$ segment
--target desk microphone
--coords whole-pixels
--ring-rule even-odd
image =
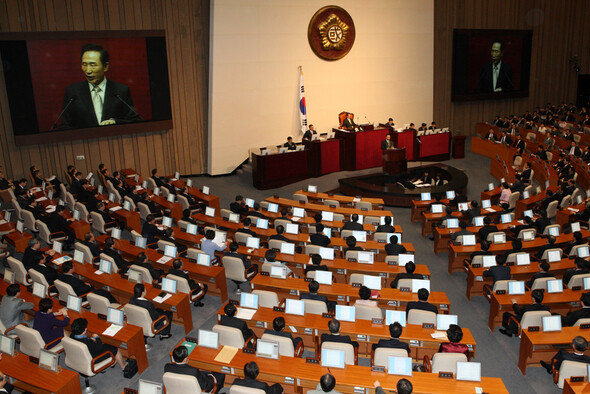
[[[368,124],[372,124],[367,117],[366,115],[365,118],[366,119]]]
[[[57,124],[65,112],[71,104],[73,101],[77,100],[77,96],[74,96],[68,100],[67,104],[66,104],[56,120],[55,121],[50,129],[50,131],[53,131],[57,126]]]
[[[145,120],[137,111],[124,100],[123,99],[120,94],[115,94],[116,99],[117,98],[126,106],[141,120]]]

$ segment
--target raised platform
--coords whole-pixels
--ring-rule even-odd
[[[437,164],[411,168],[406,174],[393,176],[386,175],[381,172],[361,176],[339,179],[339,192],[346,195],[367,197],[382,198],[386,205],[406,207],[411,207],[411,201],[420,198],[420,193],[424,192],[437,193],[444,193],[451,190],[458,192],[465,192],[468,182],[468,178],[464,172],[448,165],[437,163]],[[440,175],[442,179],[448,181],[444,185],[431,187],[410,189],[405,187],[400,184],[410,179],[419,178],[426,169],[432,177]]]

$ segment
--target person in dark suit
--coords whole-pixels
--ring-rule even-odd
[[[71,260],[63,263],[61,267],[63,273],[59,275],[57,279],[61,281],[70,285],[78,297],[83,297],[84,301],[87,298],[83,295],[90,292],[102,296],[108,299],[110,303],[117,303],[117,300],[113,297],[111,293],[104,289],[96,289],[91,286],[75,276],[74,266]]]
[[[555,244],[556,240],[556,237],[550,234],[547,238],[547,244],[544,245],[540,247],[536,255],[534,256],[538,259],[541,260],[545,251],[550,249],[554,249],[556,248]]]
[[[69,224],[75,220],[71,218],[66,219],[61,213],[65,211],[65,207],[61,205],[57,205],[54,212],[48,214],[43,220],[52,234],[54,233],[63,232],[67,237],[65,242],[68,247],[71,247],[75,241],[75,236],[74,232],[70,229]]]
[[[590,356],[583,355],[588,346],[588,342],[584,337],[580,336],[576,336],[572,341],[572,345],[573,353],[568,352],[566,349],[560,349],[558,353],[554,356],[550,362],[540,361],[541,365],[546,369],[549,374],[553,374],[553,369],[559,371],[562,362],[567,360],[572,361],[584,363],[590,363]]]
[[[198,290],[197,293],[202,291],[206,294],[208,289],[208,285],[206,284],[196,282],[191,278],[188,275],[183,269],[183,263],[181,259],[173,259],[173,268],[168,271],[169,274],[177,276],[185,279],[188,283],[191,290]],[[204,298],[200,298],[192,303],[194,307],[200,307],[204,306],[202,299]]]
[[[102,252],[113,259],[119,270],[119,273],[126,273],[129,267],[129,263],[125,260],[123,258],[114,248],[115,243],[113,237],[107,237],[104,242],[105,245]]]
[[[85,234],[84,239],[82,242],[83,245],[87,246],[90,250],[93,256],[96,257],[100,255],[101,251],[98,245],[95,240],[95,238],[92,232],[88,232],[90,233]]]
[[[321,255],[315,253],[310,255],[312,264],[310,264],[306,265],[305,272],[306,274],[311,271],[327,271],[329,270],[327,266],[321,264],[322,260],[322,259]]]
[[[236,378],[233,383],[233,385],[241,386],[264,390],[266,394],[281,394],[283,390],[282,386],[278,383],[276,383],[271,386],[264,382],[257,380],[257,377],[259,373],[259,368],[256,362],[252,361],[245,364],[244,369],[244,378]]]
[[[305,300],[305,299],[321,301],[325,303],[329,311],[334,310],[336,303],[332,301],[328,301],[327,297],[324,295],[318,295],[319,285],[318,281],[313,280],[308,283],[308,287],[309,293],[301,293],[300,298],[301,300]]]
[[[142,236],[146,238],[148,245],[156,243],[156,237],[160,238],[165,234],[165,230],[160,230],[156,225],[156,217],[153,215],[148,215],[142,227]]]
[[[244,215],[247,214],[248,210],[249,210],[242,195],[236,195],[235,200],[234,202],[230,203],[230,207],[229,207],[232,212],[240,215]]]
[[[244,265],[244,269],[249,269],[252,265],[252,263],[250,259],[246,256],[238,253],[239,245],[237,242],[233,242],[231,243],[230,243],[228,248],[229,250],[224,253],[224,257],[225,256],[235,257],[241,259]],[[256,267],[258,266],[253,266]]]
[[[174,237],[174,230],[171,228],[165,228],[164,230],[164,234],[162,235],[161,240],[164,241],[171,243],[177,248],[177,252],[179,255],[187,251],[187,246],[183,244],[177,243],[175,238]]]
[[[514,143],[514,147],[516,148],[518,152],[522,153],[524,150],[526,146],[526,144],[521,135],[519,134],[518,134]]]
[[[104,202],[100,201],[96,204],[96,209],[93,211],[101,216],[104,222],[104,225],[105,229],[108,229],[119,226],[121,228],[124,228],[124,226],[120,226],[119,225],[116,220],[114,220],[106,209],[106,206]]]
[[[441,343],[439,347],[439,353],[462,353],[469,357],[469,347],[465,344],[461,344],[460,342],[463,338],[463,332],[460,326],[454,324],[450,324],[446,332],[449,342]]]
[[[544,278],[553,277],[553,274],[549,273],[550,268],[550,264],[546,261],[542,261],[539,265],[540,270],[539,272],[532,275],[529,281],[528,281],[524,284],[529,288],[531,288],[535,280],[540,278]]]
[[[28,271],[29,269],[34,268],[39,260],[35,260],[35,256],[40,254],[43,258],[46,264],[51,262],[52,259],[56,252],[52,249],[47,250],[44,255],[44,252],[39,251],[40,247],[40,241],[36,238],[32,238],[28,240],[28,245],[23,255],[22,261],[24,268]]]
[[[491,217],[487,216],[485,216],[483,220],[484,224],[484,226],[479,229],[478,234],[480,241],[480,242],[486,240],[487,240],[488,233],[489,234],[493,232],[497,232],[498,230],[497,226],[496,226],[490,223],[492,223]]]
[[[27,201],[27,205],[24,209],[32,213],[34,217],[35,220],[41,220],[45,218],[46,213],[43,207],[36,201],[35,197],[29,197]]]
[[[415,272],[416,266],[414,262],[410,261],[405,264],[405,273],[400,273],[396,275],[395,279],[391,282],[390,287],[393,288],[398,288],[398,286],[399,280],[404,279],[424,279],[424,277],[420,274],[416,274]]]
[[[542,304],[544,293],[541,289],[534,289],[531,294],[533,304],[520,306],[515,302],[512,306],[514,314],[507,312],[503,312],[502,325],[504,327],[499,330],[503,335],[510,337],[518,331],[516,324],[509,318],[514,317],[519,323],[522,319],[524,313],[531,311],[550,311],[550,307]]]
[[[105,360],[112,356],[123,371],[126,365],[126,364],[120,351],[117,347],[108,344],[102,343],[101,339],[97,334],[93,334],[88,338],[87,331],[88,321],[84,318],[76,318],[71,325],[71,333],[70,337],[83,343],[87,346],[92,357],[95,358],[106,352],[110,352],[110,355],[105,355],[96,360],[98,362]]]
[[[469,235],[473,234],[473,233],[467,230],[467,222],[462,220],[462,221],[459,222],[459,226],[460,230],[457,232],[455,232],[451,233],[451,240],[454,241],[456,240],[458,236]]]
[[[320,338],[320,344],[323,344],[325,342],[330,342],[347,343],[353,345],[353,347],[358,348],[359,345],[358,342],[351,340],[350,336],[346,335],[340,335],[340,323],[336,318],[329,320],[328,327],[330,333],[323,333]]]
[[[419,301],[411,301],[407,303],[406,310],[406,314],[412,309],[417,309],[434,312],[434,313],[438,314],[438,309],[435,305],[428,303],[428,300],[430,292],[424,288],[420,288],[417,293]]]
[[[283,337],[291,339],[293,344],[293,348],[296,349],[298,345],[302,342],[302,338],[298,337],[294,338],[291,333],[283,331],[285,324],[286,326],[284,317],[280,316],[273,319],[273,329],[267,329],[263,332],[269,334]]]
[[[500,143],[508,145],[512,145],[513,141],[511,137],[508,135],[506,131],[502,131],[502,134],[499,140]]]
[[[58,274],[56,270],[52,267],[46,264],[45,257],[41,254],[36,254],[33,259],[35,264],[31,269],[36,271],[43,275],[50,286],[54,286],[54,281],[58,278]]]
[[[287,139],[287,142],[282,146],[288,148],[288,150],[296,150],[297,145],[293,142],[293,139],[290,135]]]
[[[532,163],[528,162],[524,164],[524,169],[520,174],[523,181],[528,183],[530,180],[532,170],[531,168],[531,164]]]
[[[134,286],[134,295],[130,299],[129,304],[141,307],[148,311],[152,321],[159,319],[162,315],[166,316],[166,321],[160,321],[154,326],[155,330],[159,330],[161,328],[167,323],[167,324],[160,332],[160,340],[166,339],[171,337],[171,324],[173,315],[171,311],[159,309],[154,307],[153,303],[145,298],[146,292],[145,287],[143,283],[139,283]]]
[[[476,89],[476,92],[481,93],[506,92],[514,90],[512,79],[512,71],[510,65],[501,60],[504,54],[505,45],[502,40],[497,39],[492,42],[491,53],[492,61],[484,64],[481,70],[480,75]]]
[[[391,135],[389,134],[387,134],[385,139],[381,142],[381,149],[384,150],[391,149],[395,147],[393,142],[391,139]]]
[[[490,246],[490,242],[486,241],[488,240],[484,240],[480,242],[480,250],[475,251],[470,254],[470,258],[468,258],[472,261],[474,257],[479,256],[483,256],[490,255],[494,254],[490,251],[489,250]]]
[[[470,208],[467,210],[462,212],[466,217],[470,222],[473,218],[481,215],[481,210],[479,206],[479,204],[477,200],[472,200],[470,203]]]
[[[585,258],[575,257],[575,268],[568,269],[564,274],[563,278],[563,282],[566,286],[571,287],[569,283],[573,276],[583,274],[588,274],[589,272],[587,268],[586,269],[587,263]]]
[[[529,216],[525,216],[523,219],[523,224],[516,226],[511,229],[511,232],[515,235],[513,236],[518,236],[521,231],[524,230],[532,229],[536,229],[533,222],[532,218]]]
[[[211,392],[216,385],[216,389],[215,393],[218,393],[224,387],[225,374],[214,372],[204,372],[195,367],[188,365],[188,357],[189,353],[187,348],[181,345],[173,350],[172,355],[173,363],[167,363],[164,368],[164,372],[186,375],[196,377],[202,392]]]
[[[505,257],[502,255],[496,255],[495,259],[496,261],[496,266],[493,266],[483,272],[483,277],[491,277],[493,281],[492,286],[499,280],[509,280],[511,277],[511,271],[510,267],[504,265],[505,263]]]
[[[359,223],[358,222],[359,218],[358,214],[354,213],[351,217],[351,220],[344,223],[342,230],[351,230],[362,231],[363,229],[363,225]]]
[[[344,120],[342,126],[342,128],[349,130],[355,130],[359,127],[358,126],[354,121],[353,116],[355,116],[351,113],[347,113],[347,117]]]
[[[290,240],[283,235],[285,230],[284,226],[280,225],[277,225],[275,231],[276,229],[276,234],[271,235],[269,238],[269,240],[279,240],[287,242]]]
[[[408,343],[399,341],[399,337],[402,335],[403,328],[399,322],[395,322],[389,325],[389,330],[391,337],[390,339],[380,339],[378,343],[372,345],[372,350],[374,351],[378,348],[382,347],[387,348],[394,348],[405,349],[410,355],[410,349]]]
[[[343,253],[346,257],[346,253],[349,251],[363,251],[362,247],[356,245],[356,238],[351,235],[346,238],[346,243],[347,247],[343,250]]]
[[[310,234],[310,241],[312,245],[315,245],[323,247],[327,247],[331,244],[331,239],[323,233],[324,229],[324,225],[318,222],[315,226],[316,230],[316,234]]]
[[[224,308],[225,315],[220,317],[220,324],[224,326],[238,328],[242,333],[244,340],[248,342],[248,346],[251,342],[248,340],[253,337],[256,337],[254,333],[248,326],[246,322],[234,316],[236,315],[237,309],[235,305],[231,303],[227,303]]]
[[[250,228],[251,224],[251,219],[247,217],[242,221],[242,223],[244,227],[237,230],[236,233],[244,233],[250,235],[248,236],[257,237],[259,236]]]
[[[255,202],[253,206],[252,210],[247,213],[248,216],[253,216],[259,218],[266,219],[266,216],[261,212],[260,211],[260,204],[257,202]]]
[[[490,128],[488,132],[485,136],[484,139],[485,139],[492,141],[496,141],[497,139],[493,128]]]
[[[590,318],[590,292],[587,292],[582,295],[580,299],[582,307],[581,309],[576,310],[569,312],[564,316],[562,318],[562,326],[573,326],[578,319],[585,318]]]
[[[70,193],[74,195],[74,196],[78,196],[82,188],[81,182],[82,178],[82,173],[78,171],[74,174],[70,187]]]
[[[577,157],[580,157],[582,153],[580,149],[575,142],[576,141],[571,141],[570,146],[567,150],[566,149],[567,154]]]
[[[161,277],[165,276],[165,272],[160,269],[154,268],[150,263],[145,252],[140,252],[137,256],[137,260],[129,265],[136,265],[143,268],[147,269],[152,277],[153,281],[157,282],[161,282]]]
[[[377,234],[378,233],[390,233],[395,232],[395,228],[394,227],[391,223],[392,223],[392,217],[390,216],[385,216],[384,219],[384,224],[382,225],[378,225],[376,229]]]
[[[385,250],[388,256],[396,256],[407,252],[406,248],[402,245],[398,243],[398,236],[396,235],[391,235],[389,239],[390,243],[385,245]]]
[[[39,309],[35,314],[34,323],[33,328],[40,333],[46,345],[55,340],[64,336],[64,328],[70,325],[70,319],[67,313],[67,309],[63,308],[56,312],[53,312],[52,308],[53,304],[53,300],[49,298],[42,298],[39,302]],[[49,349],[49,350],[60,342],[55,342]],[[63,316],[63,319],[58,319],[58,316]]]
[[[81,54],[81,67],[86,80],[66,87],[63,103],[64,112],[62,118],[61,129],[83,128],[134,122],[142,119],[134,109],[129,87],[123,84],[106,79],[104,74],[108,71],[110,64],[109,54],[102,46],[95,44],[87,44],[82,47]]]
[[[309,128],[304,134],[302,139],[305,140],[312,140],[312,136],[317,134],[317,133],[313,124],[311,124],[310,123]]]

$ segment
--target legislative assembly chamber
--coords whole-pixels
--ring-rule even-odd
[[[0,0],[0,393],[250,394],[569,393],[590,393],[590,25],[588,0],[383,0],[324,2],[317,0]]]

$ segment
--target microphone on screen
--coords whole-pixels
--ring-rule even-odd
[[[77,100],[77,96],[74,96],[69,99],[58,117],[55,121],[50,129],[50,131],[52,131],[56,128],[59,121],[65,112],[72,103],[73,102],[76,100]]]

